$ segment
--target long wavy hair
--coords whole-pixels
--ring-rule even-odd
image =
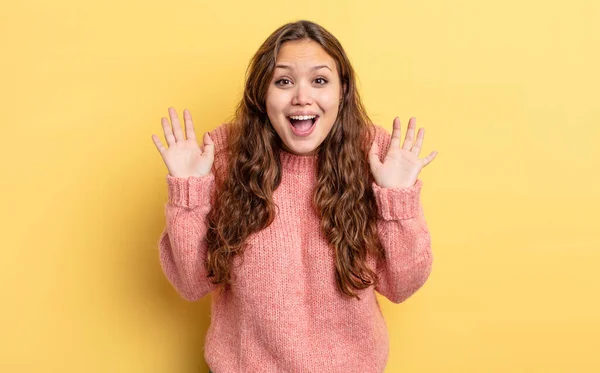
[[[207,243],[207,268],[209,277],[214,284],[223,284],[227,289],[231,283],[231,266],[235,255],[243,255],[246,240],[248,236],[269,226],[275,218],[276,210],[272,195],[282,181],[282,170],[279,152],[283,144],[269,121],[266,109],[266,94],[273,76],[278,53],[285,42],[308,39],[315,41],[335,60],[343,90],[337,118],[330,132],[317,150],[317,182],[313,196],[313,204],[321,219],[321,227],[330,247],[334,252],[337,285],[342,294],[361,300],[355,292],[377,284],[377,275],[367,264],[367,255],[372,254],[377,258],[384,258],[385,254],[378,237],[376,224],[377,208],[371,184],[373,180],[368,161],[368,147],[373,139],[372,123],[367,115],[357,90],[355,73],[346,54],[338,40],[320,25],[304,20],[282,25],[268,37],[250,61],[247,69],[243,97],[237,107],[229,132],[229,164],[227,176],[220,185],[208,218]]]

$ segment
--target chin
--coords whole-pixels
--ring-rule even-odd
[[[315,155],[317,147],[313,146],[290,146],[286,143],[285,145],[287,149],[285,150],[295,155],[304,156]]]
[[[291,148],[291,153],[292,153],[299,156],[310,156],[315,155],[315,152],[316,148],[310,149],[295,149]]]

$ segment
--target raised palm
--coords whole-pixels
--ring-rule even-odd
[[[171,107],[169,110],[169,114],[172,124],[172,130],[168,120],[164,116],[161,120],[163,131],[169,148],[164,147],[157,136],[153,134],[152,139],[162,157],[165,164],[171,176],[185,178],[192,176],[201,177],[208,175],[210,173],[214,159],[214,144],[208,133],[205,133],[203,140],[204,143],[202,148],[198,145],[190,112],[184,109],[184,119],[186,134],[185,138],[175,109]]]
[[[382,163],[379,159],[378,152],[378,143],[374,141],[369,154],[369,159],[372,173],[376,182],[380,187],[387,188],[405,188],[412,187],[415,183],[422,168],[428,165],[437,156],[437,151],[431,152],[427,157],[420,159],[419,155],[422,146],[424,135],[424,128],[420,128],[417,135],[416,140],[413,145],[416,122],[416,118],[410,118],[405,140],[402,146],[400,146],[401,138],[401,124],[400,119],[396,117],[393,123],[393,130],[388,151]]]

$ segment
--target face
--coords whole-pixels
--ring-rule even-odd
[[[266,106],[268,117],[275,130],[281,139],[285,150],[296,155],[314,155],[318,147],[326,137],[332,128],[337,116],[341,95],[341,85],[335,61],[325,51],[319,44],[311,40],[286,41],[282,46],[278,54],[273,78],[267,91]]]

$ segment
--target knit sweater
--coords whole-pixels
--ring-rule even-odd
[[[285,373],[323,372],[340,373],[382,373],[388,360],[389,346],[387,327],[375,291],[394,303],[401,303],[423,286],[430,274],[432,265],[431,241],[420,200],[421,179],[409,188],[384,188],[372,183],[378,211],[377,230],[387,258],[376,261],[370,254],[367,263],[378,275],[379,285],[356,291],[361,299],[351,298],[339,292],[335,278],[334,255],[321,231],[319,218],[312,208],[312,193],[316,184],[317,156],[300,156],[281,150],[282,180],[272,197],[278,208],[276,217],[270,226],[248,237],[242,262],[236,255],[232,269],[233,285],[227,290],[210,282],[205,268],[206,254],[206,217],[211,208],[210,192],[217,184],[215,179],[227,175],[227,125],[223,124],[209,133],[215,144],[215,159],[211,173],[203,177],[178,178],[167,175],[168,200],[165,206],[166,226],[158,242],[161,266],[168,280],[181,297],[189,301],[195,301],[212,292],[211,322],[206,336],[204,358],[214,373],[239,373],[246,372]],[[389,146],[390,134],[379,125],[374,127],[382,161]]]

